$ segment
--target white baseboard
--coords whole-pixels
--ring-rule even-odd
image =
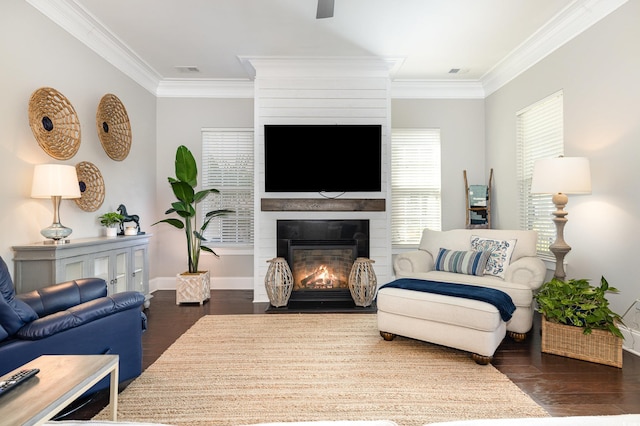
[[[211,277],[211,289],[220,290],[253,290],[254,282],[252,277]],[[149,283],[150,291],[152,293],[157,290],[176,290],[176,277],[158,277],[157,278],[151,279]]]
[[[269,302],[268,296],[264,295],[256,295],[254,291],[254,298],[253,303],[260,303]]]
[[[635,355],[640,356],[640,330],[631,329],[623,325],[619,326],[619,327],[624,337],[623,345],[623,349]]]

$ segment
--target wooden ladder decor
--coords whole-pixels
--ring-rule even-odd
[[[490,171],[488,185],[468,185],[466,169],[463,172],[465,188],[466,206],[466,220],[465,225],[467,229],[478,228],[482,228],[491,229],[491,188],[493,177],[493,167]]]

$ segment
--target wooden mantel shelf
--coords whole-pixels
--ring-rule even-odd
[[[334,199],[320,198],[316,199],[294,198],[261,198],[261,211],[358,211],[383,212],[386,208],[385,199]]]

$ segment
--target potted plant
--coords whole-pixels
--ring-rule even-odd
[[[219,193],[218,189],[207,189],[196,191],[197,183],[197,166],[194,156],[188,148],[182,145],[177,148],[175,159],[175,178],[167,177],[177,201],[173,202],[165,214],[175,214],[179,216],[161,220],[153,224],[167,223],[178,229],[184,229],[187,246],[188,271],[177,275],[177,303],[190,302],[197,302],[202,303],[209,298],[209,271],[199,271],[199,265],[200,254],[203,250],[219,257],[211,248],[200,244],[206,239],[202,236],[212,219],[233,212],[227,209],[213,210],[206,213],[202,225],[197,227],[197,205],[209,195]]]
[[[566,281],[555,278],[545,283],[534,297],[537,302],[536,310],[542,314],[542,351],[588,361],[622,367],[622,344],[623,336],[618,326],[622,321],[622,317],[610,309],[606,294],[619,292],[616,288],[610,287],[605,278],[601,277],[600,286],[592,286],[587,279],[573,279]]]
[[[117,236],[117,232],[118,230],[117,226],[121,223],[124,218],[120,213],[116,212],[108,212],[99,216],[100,224],[106,228],[106,236],[113,237]]]

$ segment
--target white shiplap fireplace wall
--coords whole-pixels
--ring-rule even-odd
[[[391,258],[389,196],[390,188],[389,176],[390,152],[390,74],[395,61],[377,58],[243,58],[255,71],[255,141],[256,175],[254,274],[254,302],[268,302],[264,282],[269,260],[276,256],[276,221],[280,219],[368,219],[370,223],[370,256],[375,262],[374,267],[379,285],[389,281],[392,274]],[[383,211],[261,211],[261,198],[285,198],[316,199],[321,198],[321,194],[277,194],[264,192],[264,124],[381,124],[383,129],[382,158],[382,191],[378,193],[346,193],[341,198],[376,199],[385,199],[387,208]],[[300,151],[308,150],[311,157],[313,151],[301,141]],[[324,194],[328,196],[337,196],[341,194]]]

